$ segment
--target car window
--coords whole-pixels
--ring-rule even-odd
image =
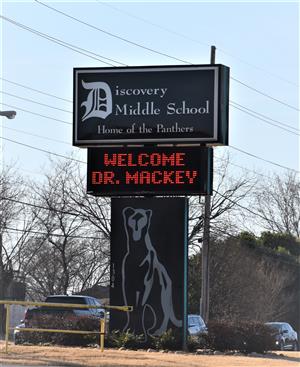
[[[84,298],[68,296],[60,296],[62,297],[56,296],[52,296],[54,297],[49,297],[45,300],[49,303],[58,303],[75,304],[86,304],[85,300]]]
[[[290,325],[289,324],[285,324],[285,329],[289,331],[290,333],[292,330],[292,329]]]
[[[100,306],[102,306],[100,302],[96,299],[94,299],[95,305]]]
[[[281,330],[281,325],[277,324],[267,324],[265,325],[269,326],[272,330],[280,332]]]
[[[200,317],[195,317],[195,323],[200,326],[201,326],[201,322]]]
[[[202,318],[199,316],[199,322],[200,326],[205,326],[205,324]]]
[[[88,301],[91,306],[94,306],[95,304],[93,299],[91,298],[89,298]]]
[[[96,303],[94,299],[93,298],[89,298],[89,304],[92,306],[96,306]],[[97,309],[93,307],[93,308],[90,309],[90,313],[91,312],[95,314],[97,313]]]
[[[191,325],[196,326],[204,327],[205,325],[205,324],[203,320],[200,316],[188,316],[188,326],[190,327]]]

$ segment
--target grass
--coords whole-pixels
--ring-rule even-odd
[[[284,352],[278,353],[278,357],[256,357],[217,355],[204,355],[182,354],[155,352],[118,350],[110,349],[105,349],[103,353],[97,348],[91,348],[40,346],[25,346],[9,344],[8,354],[4,354],[4,342],[0,342],[0,367],[2,363],[12,364],[44,366],[68,366],[77,367],[81,366],[90,367],[134,367],[138,366],[161,367],[239,367],[298,367],[300,363],[300,352]]]

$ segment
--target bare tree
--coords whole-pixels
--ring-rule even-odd
[[[40,297],[55,293],[79,292],[84,289],[103,282],[107,282],[108,264],[107,235],[100,232],[93,217],[91,221],[78,210],[74,210],[73,202],[82,202],[81,197],[74,197],[75,193],[81,195],[72,188],[76,179],[74,175],[78,175],[79,169],[75,161],[53,162],[50,174],[46,175],[45,183],[41,186],[33,185],[35,208],[34,210],[38,221],[39,231],[42,236],[36,237],[30,249],[35,251],[35,256],[27,267],[26,272],[29,283],[29,292],[32,297]]]
[[[86,185],[86,172],[82,173],[79,165],[73,163],[73,173],[70,178],[70,183],[68,187],[68,194],[70,199],[69,204],[72,211],[77,214],[93,227],[101,236],[104,239],[108,242],[110,241],[110,233],[111,229],[110,222],[110,205],[111,201],[110,198],[104,197],[98,197],[87,194]]]
[[[35,218],[27,211],[25,206],[22,201],[25,196],[24,182],[13,167],[5,166],[1,173],[0,180],[0,270],[0,299],[2,300],[11,296],[9,291],[13,282],[22,278],[21,263],[26,260],[22,258],[21,253],[28,243],[29,239],[29,234],[35,224]],[[3,334],[4,309],[1,305],[0,310],[0,320],[1,328],[0,333]]]
[[[282,176],[274,175],[273,181],[263,181],[255,192],[255,209],[260,215],[260,224],[266,229],[272,232],[287,233],[299,238],[300,234],[300,180],[296,173],[292,172],[289,172]]]
[[[219,164],[215,166],[214,184],[214,188],[211,200],[211,210],[210,223],[211,231],[214,235],[214,237],[221,237],[228,233],[232,232],[235,224],[234,215],[241,212],[239,204],[251,194],[256,184],[256,179],[250,176],[247,172],[243,172],[240,176],[232,176],[229,171],[230,158],[228,155],[224,158],[220,158]],[[189,231],[189,244],[194,250],[201,249],[201,245],[199,245],[198,240],[202,241],[202,237],[204,214],[204,200],[193,196],[190,200]]]
[[[241,320],[248,320],[264,322],[275,320],[287,319],[292,310],[293,304],[297,295],[297,289],[290,288],[297,280],[298,265],[292,263],[287,264],[280,258],[269,254],[258,247],[252,247],[237,238],[230,238],[225,241],[220,241],[212,246],[211,267],[211,306],[212,316],[214,319]]]
[[[294,302],[295,296],[292,292],[286,290],[292,284],[296,274],[293,274],[292,269],[286,270],[273,263],[266,261],[260,261],[256,269],[257,286],[256,291],[256,302],[253,303],[252,311],[254,320],[263,322],[273,320],[283,320],[287,319],[291,311]]]

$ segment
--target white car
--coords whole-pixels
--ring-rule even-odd
[[[208,331],[205,323],[201,316],[196,314],[192,314],[188,315],[188,335],[193,336],[198,336],[207,335]]]

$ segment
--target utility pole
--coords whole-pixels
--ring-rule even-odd
[[[211,198],[210,194],[205,196],[204,211],[204,226],[203,230],[202,253],[201,257],[202,261],[202,275],[201,290],[200,309],[200,313],[205,322],[207,323],[209,319],[209,256],[210,234],[210,227],[211,205]],[[215,46],[211,46],[210,64],[215,64],[215,56],[216,48]]]
[[[4,280],[5,282],[5,275],[3,259],[3,243],[2,228],[0,228],[0,300],[3,300],[5,295],[4,288],[5,290]],[[0,305],[0,339],[4,336],[5,332],[5,309],[4,305]]]
[[[6,279],[5,274],[4,252],[3,237],[3,216],[4,216],[2,203],[1,198],[0,203],[0,300],[3,300],[5,297],[5,290],[6,286],[5,283]],[[0,340],[4,336],[5,332],[5,309],[4,305],[0,305]],[[8,110],[10,111],[0,111],[0,115],[9,119],[14,119],[16,116],[16,111]],[[1,141],[0,148],[0,175],[3,176],[3,146]],[[2,121],[1,119],[0,127],[0,131],[2,136]],[[0,177],[0,185],[2,185],[3,177]]]

